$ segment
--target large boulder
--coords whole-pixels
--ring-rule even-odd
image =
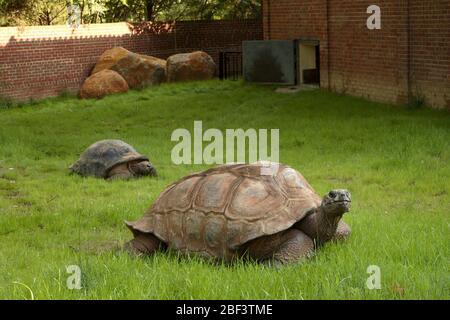
[[[118,73],[112,70],[105,69],[98,72],[92,75],[86,79],[81,88],[80,93],[80,98],[84,99],[93,98],[100,98],[111,94],[127,92],[129,88],[128,84],[122,76]]]
[[[167,60],[167,78],[169,82],[202,80],[205,80],[213,78],[216,68],[214,61],[207,53],[200,51],[189,53],[177,54],[170,56]]]
[[[129,51],[121,47],[116,47],[105,51],[102,55],[101,55],[92,72],[93,75],[102,70],[109,69],[118,72],[127,82],[130,88],[141,88],[154,85],[158,85],[166,80],[166,61],[155,57],[137,54]]]

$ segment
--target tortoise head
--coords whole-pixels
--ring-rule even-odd
[[[156,170],[152,164],[148,161],[134,161],[136,162],[132,162],[129,164],[129,168],[134,175],[139,176],[157,176],[157,174]]]
[[[351,196],[348,190],[342,189],[337,189],[329,192],[325,195],[322,201],[322,207],[325,212],[334,215],[341,215],[349,211],[351,204]]]

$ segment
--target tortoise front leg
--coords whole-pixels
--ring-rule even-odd
[[[351,229],[344,221],[340,220],[337,227],[336,232],[333,238],[332,237],[332,241],[342,241],[347,240],[351,233]]]
[[[127,164],[121,164],[111,169],[108,175],[107,179],[108,181],[115,180],[127,180],[133,178],[134,176],[130,171]]]
[[[158,250],[165,248],[165,244],[160,240],[152,234],[148,233],[136,232],[135,238],[128,242],[124,244],[124,250],[134,255],[140,256],[143,255],[150,255],[154,253]]]
[[[247,244],[244,247],[245,252],[249,257],[258,261],[279,264],[284,264],[297,261],[302,258],[306,258],[313,254],[314,244],[311,238],[309,238],[306,234],[299,230],[292,228],[273,235],[261,237],[251,241]]]

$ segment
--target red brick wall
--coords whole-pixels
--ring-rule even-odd
[[[423,96],[429,106],[450,108],[450,0],[425,1],[421,0],[409,0],[410,4],[409,11],[407,0],[283,0],[263,0],[263,18],[264,38],[269,39],[294,39],[302,37],[311,37],[321,40],[321,85],[330,89],[384,102],[403,103],[407,102],[409,86],[414,96]],[[381,30],[367,30],[366,21],[369,15],[365,12],[370,4],[375,4],[381,7]],[[408,40],[412,41],[408,52]]]
[[[252,20],[224,21],[200,21],[178,22],[174,25],[164,24],[155,26],[141,25],[132,25],[125,23],[102,24],[84,25],[77,29],[71,29],[65,26],[0,27],[0,97],[21,100],[32,98],[36,99],[56,95],[64,91],[77,92],[84,80],[89,74],[98,58],[106,49],[116,46],[122,46],[132,51],[164,58],[176,53],[200,50],[206,51],[217,61],[220,50],[230,48],[235,49],[240,47],[243,40],[262,39],[263,34],[260,20]]]
[[[415,94],[419,95],[423,94],[428,101],[435,102],[435,106],[445,106],[450,109],[450,0],[435,0],[431,1],[415,0],[411,0],[411,13],[410,17],[411,23],[411,47],[412,81],[412,89]]]

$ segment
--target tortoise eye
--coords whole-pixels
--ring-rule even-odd
[[[329,191],[329,195],[331,198],[335,198],[336,196],[336,192],[332,191],[330,193]]]

